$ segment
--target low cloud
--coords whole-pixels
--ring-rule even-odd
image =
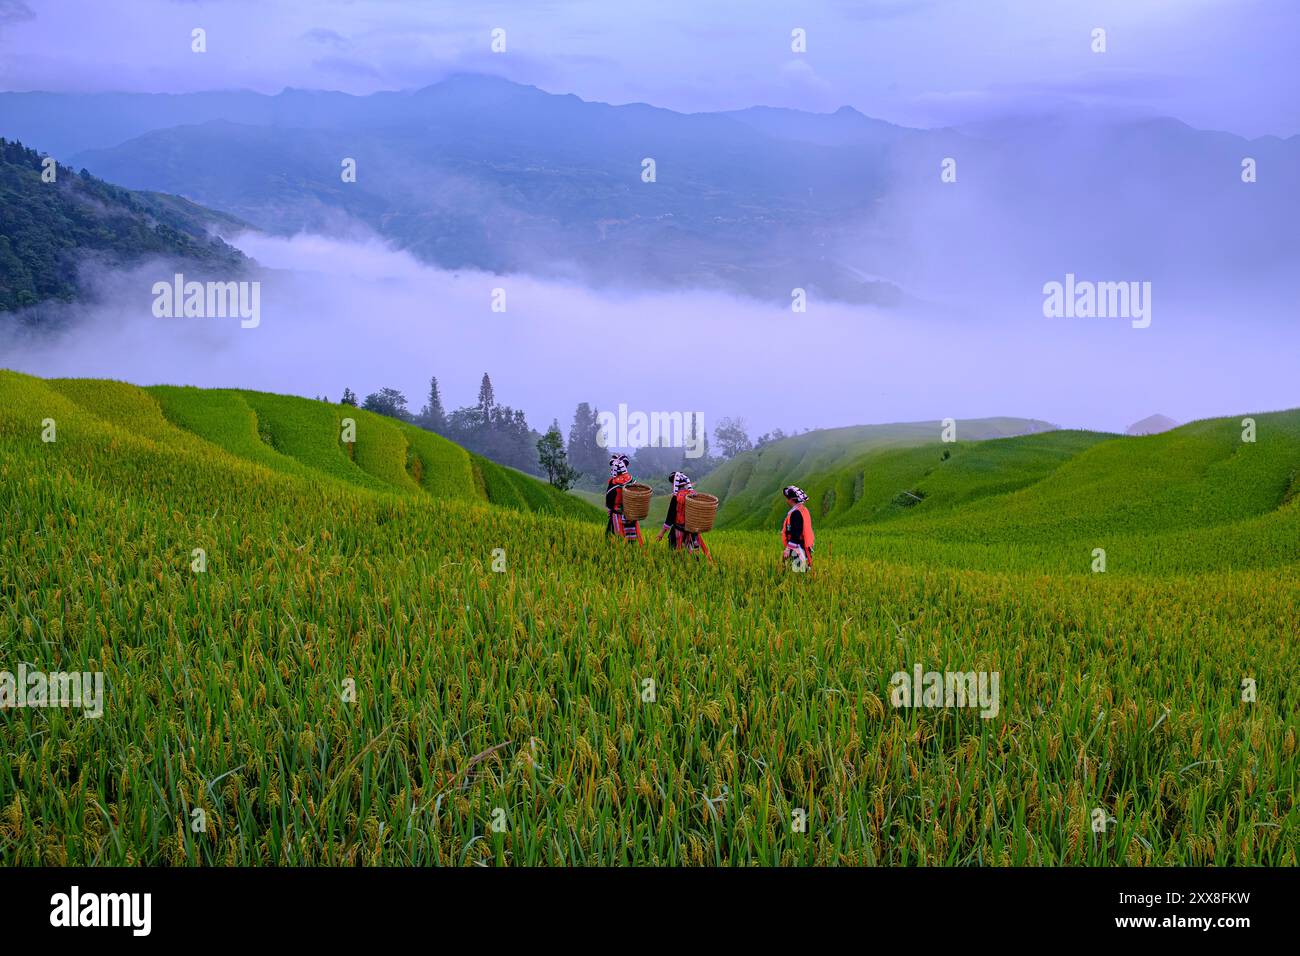
[[[438,376],[447,408],[473,403],[482,372],[491,373],[499,400],[524,409],[538,429],[557,417],[566,430],[577,402],[645,410],[701,411],[710,427],[723,415],[744,415],[752,431],[1011,414],[1116,431],[1156,410],[1183,419],[1297,404],[1284,384],[1295,356],[1253,340],[1198,332],[1174,315],[1157,314],[1151,329],[1133,330],[1127,321],[1045,319],[1037,287],[1015,301],[965,304],[992,321],[974,322],[938,311],[888,310],[810,300],[807,313],[720,293],[596,291],[577,283],[432,268],[376,239],[346,240],[305,234],[286,239],[248,233],[233,241],[259,263],[261,322],[245,330],[237,318],[154,318],[152,284],[171,281],[177,267],[160,261],[127,271],[102,271],[93,281],[98,304],[61,307],[65,331],[34,342],[0,332],[0,366],[43,376],[109,377],[138,383],[238,387],[337,399],[346,386],[363,395],[386,385],[401,389],[418,409],[432,374]],[[495,289],[504,289],[506,312],[491,310]]]

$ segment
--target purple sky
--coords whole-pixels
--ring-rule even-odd
[[[1300,133],[1300,101],[1293,82],[1300,55],[1300,3],[1292,0],[808,0],[795,3],[730,0],[612,3],[607,0],[419,0],[0,0],[0,89],[177,92],[240,87],[275,93],[286,86],[366,92],[424,86],[456,70],[491,72],[548,89],[609,102],[644,101],[687,112],[762,104],[828,111],[846,103],[870,115],[910,125],[942,125],[1077,103],[1174,116],[1196,126],[1252,136]],[[190,51],[190,30],[205,28],[209,52],[199,57]],[[792,54],[789,36],[796,27],[807,32],[807,53]],[[1107,30],[1107,53],[1091,52],[1091,31],[1098,26]],[[507,52],[489,52],[491,30],[506,29]]]

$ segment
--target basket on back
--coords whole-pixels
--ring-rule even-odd
[[[651,503],[652,487],[639,483],[630,483],[624,486],[622,495],[624,516],[629,520],[638,522],[645,519],[648,515]]]
[[[720,499],[711,495],[697,492],[687,496],[685,501],[683,525],[688,532],[697,533],[712,530]]]

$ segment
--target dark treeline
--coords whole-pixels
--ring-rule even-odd
[[[436,377],[431,379],[428,393],[419,412],[412,411],[406,396],[400,390],[385,387],[369,394],[360,403],[351,389],[345,389],[341,402],[404,421],[444,436],[469,450],[501,464],[539,476],[544,476],[537,444],[543,436],[529,426],[524,411],[497,402],[490,376],[484,372],[476,403],[446,413]]]
[[[436,376],[430,380],[429,390],[418,412],[412,410],[406,396],[397,389],[384,387],[360,400],[350,389],[345,389],[341,402],[413,424],[445,437],[475,453],[501,464],[541,477],[562,488],[604,489],[610,453],[599,441],[599,409],[585,401],[577,406],[566,441],[557,422],[553,422],[544,435],[529,425],[524,411],[498,402],[490,376],[484,372],[476,403],[446,412]],[[703,456],[687,459],[683,448],[648,446],[631,451],[631,473],[662,492],[668,489],[667,476],[674,470],[683,470],[698,480],[727,459],[750,449],[786,437],[779,429],[751,443],[743,419],[723,418],[712,430],[716,455],[706,432],[703,437]]]

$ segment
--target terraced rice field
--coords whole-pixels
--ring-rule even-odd
[[[871,450],[807,482],[820,528],[815,571],[796,575],[779,566],[773,506],[781,481],[722,504],[737,529],[711,535],[714,563],[605,543],[600,511],[413,428],[337,405],[255,393],[42,380],[0,371],[0,669],[103,671],[103,717],[52,707],[0,711],[0,863],[229,865],[285,864],[507,865],[556,864],[1296,865],[1300,829],[1295,641],[1300,624],[1300,412],[1258,415],[1258,441],[1243,444],[1238,420],[1206,422],[1142,440],[1067,433]],[[971,707],[894,707],[891,675],[923,669],[998,674],[1001,699],[988,720]],[[343,416],[357,420],[355,445],[339,440]],[[926,492],[917,506],[893,505],[900,491]],[[1107,571],[1093,572],[1094,548],[1106,549]]]

